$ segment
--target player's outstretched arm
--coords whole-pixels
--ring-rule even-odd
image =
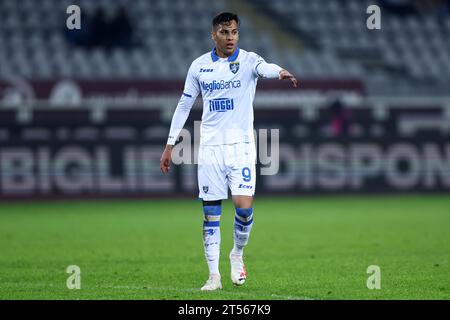
[[[280,80],[289,79],[292,83],[294,87],[298,87],[298,82],[296,78],[288,71],[275,64],[271,63],[267,63],[263,58],[257,55],[254,55],[255,59],[254,64],[255,62],[255,75],[264,78],[277,78]]]
[[[294,88],[298,86],[298,82],[296,78],[288,71],[284,69],[282,69],[279,73],[279,80],[289,79],[292,83]]]
[[[172,151],[173,147],[172,145],[167,144],[162,154],[160,161],[160,168],[163,173],[166,174],[169,172],[170,168]]]

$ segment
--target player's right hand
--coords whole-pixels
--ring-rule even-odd
[[[292,83],[294,88],[298,86],[298,82],[296,78],[288,71],[284,69],[282,69],[279,74],[279,80],[289,79]]]
[[[170,168],[171,159],[172,147],[174,147],[170,145],[166,145],[160,160],[160,168],[163,173],[166,174],[169,172]]]

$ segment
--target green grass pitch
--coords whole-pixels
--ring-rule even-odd
[[[450,299],[450,196],[402,196],[263,198],[255,198],[254,226],[245,255],[248,274],[247,283],[241,287],[234,287],[230,281],[228,254],[232,246],[232,230],[234,211],[230,200],[224,202],[221,224],[222,246],[220,267],[223,289],[217,292],[203,293],[199,290],[208,276],[202,243],[202,217],[201,202],[193,200],[124,200],[0,203],[0,299],[231,299]],[[81,290],[69,290],[65,284],[69,275],[65,270],[71,264],[81,268]],[[381,289],[369,290],[366,285],[369,275],[366,270],[370,264],[381,268]]]

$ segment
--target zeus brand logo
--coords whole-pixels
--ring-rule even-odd
[[[252,186],[248,185],[240,184],[238,188],[251,189],[252,189]]]
[[[209,100],[209,108],[210,112],[216,111],[217,112],[224,112],[235,109],[234,108],[234,103],[233,99],[225,98],[219,98],[217,99]]]
[[[200,73],[205,72],[213,72],[214,69],[207,69],[201,68],[200,71]]]
[[[236,80],[224,81],[225,80],[218,81],[214,80],[211,82],[207,83],[203,81],[201,82],[201,86],[203,90],[207,92],[211,92],[211,93],[216,90],[231,89],[240,88],[241,84],[240,80]]]

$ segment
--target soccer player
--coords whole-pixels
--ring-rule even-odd
[[[199,196],[203,203],[204,220],[203,225],[203,241],[206,259],[209,269],[209,277],[201,290],[208,291],[222,288],[219,266],[220,244],[220,219],[222,211],[221,201],[228,198],[228,187],[230,188],[235,209],[234,236],[234,246],[229,255],[231,266],[231,280],[236,285],[242,285],[246,280],[247,274],[243,259],[243,250],[248,241],[253,222],[253,198],[255,190],[255,173],[256,151],[253,133],[253,102],[258,78],[269,78],[288,79],[297,88],[297,80],[292,74],[277,65],[266,63],[264,59],[257,54],[240,49],[237,45],[239,38],[239,17],[232,13],[221,13],[213,18],[211,36],[215,46],[212,51],[204,54],[192,62],[187,75],[183,92],[173,116],[167,143],[160,160],[160,167],[163,173],[169,173],[173,146],[187,119],[196,97],[201,93],[203,100],[203,110],[200,134],[200,145],[198,157],[198,174]]]

